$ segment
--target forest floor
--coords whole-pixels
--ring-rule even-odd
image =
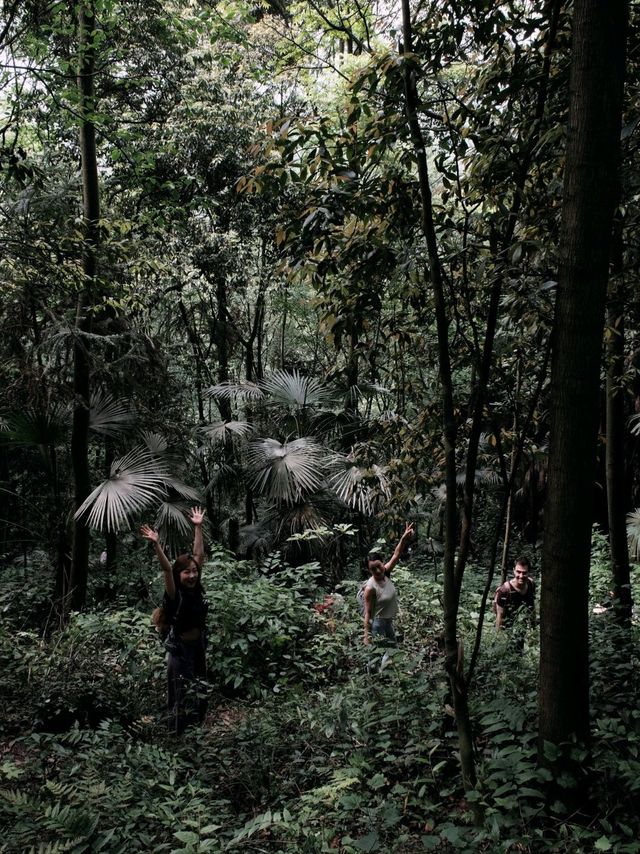
[[[345,581],[332,607],[320,612],[313,606],[324,599],[316,565],[272,574],[219,555],[205,569],[204,584],[210,593],[209,711],[203,726],[171,739],[164,726],[164,651],[149,622],[150,604],[134,601],[123,588],[114,599],[74,615],[67,626],[44,637],[37,622],[44,609],[35,592],[32,598],[4,593],[0,631],[5,734],[0,742],[0,852],[331,852],[485,851],[490,852],[640,852],[640,629],[637,623],[622,632],[608,613],[592,615],[592,745],[572,745],[573,768],[555,780],[536,756],[538,638],[530,628],[523,653],[514,650],[508,633],[495,634],[492,614],[487,614],[478,667],[470,691],[478,783],[472,791],[463,792],[457,755],[457,736],[441,659],[441,581],[417,562],[394,571],[403,609],[403,643],[394,650],[363,646],[355,596],[358,581]],[[482,572],[471,567],[460,614],[460,632],[467,650],[472,648],[483,580]],[[594,560],[593,606],[606,600],[607,568],[601,559]]]

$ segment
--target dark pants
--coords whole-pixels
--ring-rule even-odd
[[[375,639],[384,639],[391,644],[395,644],[397,640],[393,624],[393,618],[374,618],[372,625],[372,634]]]
[[[204,643],[202,639],[195,641],[184,641],[177,638],[173,643],[167,657],[168,699],[167,709],[169,729],[177,734],[183,733],[187,726],[202,723],[207,711],[206,661]]]

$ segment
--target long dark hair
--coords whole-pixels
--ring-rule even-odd
[[[198,580],[194,589],[203,593],[203,589],[201,583],[201,567],[199,563],[191,553],[186,553],[178,556],[175,561],[172,567],[172,572],[176,591],[183,589],[183,586],[180,579],[180,573],[184,570],[189,568],[192,563],[196,566],[198,575]]]
[[[180,580],[180,573],[194,563],[198,572],[198,580],[194,590],[202,594],[204,592],[201,583],[201,566],[191,553],[186,553],[178,556],[172,567],[172,573],[176,591],[185,589]],[[163,604],[153,610],[151,620],[157,631],[164,637],[169,631],[171,623],[169,613]]]
[[[383,556],[380,552],[376,551],[370,551],[363,559],[363,568],[366,572],[370,574],[369,562],[378,560],[384,562]]]

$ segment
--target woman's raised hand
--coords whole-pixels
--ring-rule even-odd
[[[404,532],[402,536],[402,539],[406,539],[414,534],[415,530],[414,527],[414,523],[406,523],[405,531]]]
[[[200,507],[196,506],[191,508],[190,513],[190,518],[191,522],[195,525],[201,525],[206,511]]]
[[[140,529],[141,535],[153,543],[159,543],[159,533],[148,525],[142,525]]]

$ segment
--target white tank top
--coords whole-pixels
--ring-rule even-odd
[[[365,585],[365,589],[373,589],[375,594],[375,602],[373,612],[373,618],[394,618],[397,614],[399,609],[398,600],[396,589],[390,577],[386,577],[384,584],[379,584],[372,576]]]

